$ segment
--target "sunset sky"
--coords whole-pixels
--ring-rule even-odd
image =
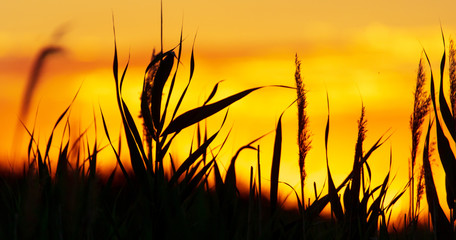
[[[327,116],[326,91],[329,95],[331,116],[329,148],[329,160],[335,183],[339,184],[350,172],[353,160],[357,123],[363,103],[366,108],[368,133],[365,148],[369,147],[382,135],[391,136],[370,160],[375,184],[380,184],[388,170],[390,148],[393,156],[392,173],[397,175],[392,185],[391,194],[397,193],[407,182],[411,140],[409,125],[417,67],[423,48],[428,52],[435,74],[443,51],[441,26],[447,41],[456,35],[456,3],[452,0],[428,1],[394,0],[374,1],[347,0],[341,1],[304,1],[300,0],[274,1],[267,0],[193,1],[163,1],[164,31],[164,48],[169,49],[178,45],[181,26],[184,30],[184,52],[179,77],[181,87],[188,79],[190,53],[195,36],[195,53],[196,67],[186,109],[202,104],[216,83],[222,80],[217,97],[219,99],[251,87],[277,84],[294,86],[294,57],[297,53],[302,63],[302,75],[308,91],[308,111],[312,136],[312,148],[306,161],[308,196],[313,196],[312,182],[316,181],[319,190],[326,180],[324,145],[324,130]],[[23,128],[17,129],[21,100],[34,59],[42,47],[53,44],[63,47],[65,52],[50,57],[35,93],[26,124],[31,130],[37,110],[36,128],[42,145],[46,141],[56,120],[73,98],[81,85],[81,91],[75,102],[71,115],[72,124],[82,131],[88,127],[93,135],[93,112],[100,119],[99,106],[104,110],[112,136],[118,136],[120,129],[120,116],[115,103],[115,86],[112,75],[113,40],[112,19],[114,14],[120,65],[124,67],[130,53],[131,59],[124,86],[124,96],[132,111],[139,114],[139,99],[144,71],[153,50],[160,48],[160,1],[92,1],[84,0],[59,2],[53,1],[18,1],[4,2],[0,9],[0,157],[11,165],[25,152],[27,136]],[[221,155],[224,167],[237,149],[254,139],[275,129],[279,116],[296,97],[293,89],[267,88],[253,93],[230,108],[228,122],[221,133],[226,134],[232,126],[230,140]],[[292,106],[284,115],[283,122],[284,131],[283,154],[280,178],[298,188],[299,176],[296,140],[297,123],[296,106]],[[259,142],[262,152],[264,183],[268,182],[274,134],[270,134]],[[255,166],[256,155],[254,151],[245,151],[237,163],[238,171],[244,173],[239,177],[247,180],[250,166]],[[189,139],[178,139],[178,143],[170,152],[183,158],[189,151]],[[210,131],[214,132],[220,124],[223,113],[208,122]],[[101,147],[109,143],[103,135],[102,124],[97,123]],[[115,163],[108,147],[107,160],[99,166],[112,167]],[[437,174],[436,185],[443,187],[443,174]],[[435,161],[433,166],[437,173],[442,172],[440,161]],[[402,199],[403,206],[407,203],[408,194]],[[290,191],[284,186],[283,197]],[[192,128],[186,135],[194,134]],[[54,148],[58,148],[59,137]]]

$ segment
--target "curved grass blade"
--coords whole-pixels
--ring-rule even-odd
[[[172,175],[174,175],[176,173],[176,169],[174,161],[174,159],[171,153],[169,153],[169,158],[171,167]],[[169,178],[168,179],[169,181]]]
[[[248,149],[257,150],[249,144],[248,144],[244,146],[243,146],[237,150],[236,154],[233,156],[230,162],[230,164],[227,171],[224,184],[230,188],[235,190],[233,191],[236,192],[237,192],[236,174],[235,167],[235,163],[238,157],[242,150]]]
[[[331,204],[331,210],[335,215],[337,219],[337,220],[342,221],[344,216],[342,208],[339,197],[332,178],[329,166],[328,153],[328,144],[329,134],[330,120],[330,116],[329,97],[327,92],[327,106],[328,114],[327,121],[325,129],[325,151],[326,161],[328,180],[328,192],[329,200]]]
[[[188,184],[186,184],[182,194],[184,199],[195,189],[196,189],[199,183],[204,180],[207,175],[206,175],[210,170],[210,169],[215,161],[215,159],[213,159],[200,170],[191,180]]]
[[[145,168],[144,163],[148,164],[149,163],[145,158],[145,154],[141,140],[135,124],[126,104],[122,98],[122,102],[124,111],[124,117],[125,121],[123,125],[126,135],[128,147],[130,151],[131,162],[133,169],[137,175],[141,176],[145,176],[146,172]],[[152,169],[151,166],[148,166],[148,170]]]
[[[185,172],[184,178],[180,183],[181,185],[186,186],[195,175],[199,167],[203,162],[203,160],[199,160],[197,163],[190,166],[188,168]]]
[[[128,182],[129,180],[129,176],[120,159],[120,153],[117,152],[112,143],[107,127],[103,112],[102,111],[100,106],[101,117],[102,115],[102,120],[105,132],[106,135],[111,146],[112,150],[113,150],[116,157],[117,162],[120,167],[122,172],[127,180]]]
[[[444,155],[440,158],[445,171],[445,178],[447,198],[447,203],[450,209],[454,209],[456,200],[456,159],[453,152],[450,148],[444,150]],[[440,69],[440,88],[439,95],[440,111],[445,124],[446,128],[450,132],[452,139],[444,140],[445,144],[446,145],[446,141],[450,141],[454,143],[456,140],[456,129],[454,126],[454,119],[452,115],[444,95],[443,88],[443,79],[445,64],[446,57],[445,44],[445,40],[444,35],[442,29],[442,39],[444,47],[444,51],[441,62]],[[450,146],[448,142],[448,146],[444,146],[446,148]]]
[[[219,133],[219,131],[218,131],[214,134],[206,141],[196,150],[185,160],[177,170],[175,174],[171,177],[170,182],[171,185],[175,184],[182,174],[189,169],[192,164],[206,151],[208,147]]]
[[[165,53],[161,58],[159,62],[158,68],[153,78],[151,110],[152,119],[156,128],[158,135],[162,129],[161,122],[161,109],[163,90],[165,84],[169,76],[174,65],[174,61],[175,55],[173,51]]]
[[[236,177],[235,164],[237,159],[239,155],[244,149],[248,149],[257,150],[256,148],[251,146],[254,143],[266,136],[268,134],[266,134],[252,141],[238,149],[233,157],[230,162],[225,179],[225,185],[232,186],[236,187]]]
[[[432,171],[429,159],[429,138],[431,127],[431,123],[429,123],[428,129],[426,137],[425,144],[423,152],[423,166],[425,173],[425,180],[426,196],[428,204],[429,211],[431,214],[434,232],[436,239],[444,239],[447,237],[452,235],[452,227],[445,215],[440,205],[433,178]]]
[[[443,87],[443,83],[444,72],[446,60],[445,41],[444,36],[442,30],[442,37],[444,49],[440,65],[440,81],[439,98],[440,110],[442,118],[448,130],[451,134],[453,141],[456,139],[456,130],[453,126],[453,117],[447,102],[445,98]]]
[[[454,202],[456,194],[456,158],[451,148],[450,144],[450,140],[454,140],[454,136],[453,139],[448,139],[444,133],[444,130],[442,124],[445,124],[447,130],[449,130],[454,129],[451,124],[452,124],[451,112],[449,116],[444,109],[446,107],[441,105],[446,103],[443,98],[444,103],[441,102],[443,97],[440,97],[440,110],[436,107],[436,101],[434,80],[432,70],[431,64],[428,56],[426,52],[424,51],[429,65],[431,70],[431,79],[430,83],[431,91],[431,98],[436,118],[436,124],[437,140],[438,142],[437,147],[441,162],[445,172],[447,197],[447,203],[450,209],[454,209]],[[445,57],[445,51],[443,58],[442,56],[441,68],[444,67]],[[440,94],[438,94],[443,96],[443,91],[441,86],[440,88]],[[447,123],[449,117],[451,118],[450,123]],[[443,78],[443,73],[441,73],[441,78]],[[439,111],[441,114],[439,116]],[[448,105],[445,106],[448,108]]]
[[[31,133],[29,129],[28,129],[23,121],[19,119],[20,124],[22,125],[28,134],[30,138],[28,145],[27,152],[27,158],[29,167],[31,167],[35,159],[31,162],[31,157],[33,145],[34,143],[37,147],[38,145],[34,137],[35,127],[35,123],[34,125]]]
[[[377,226],[379,217],[383,214],[383,211],[381,207],[381,203],[382,203],[388,189],[388,184],[390,173],[389,171],[388,173],[384,180],[382,184],[373,189],[369,194],[368,198],[381,188],[379,195],[375,199],[370,206],[368,211],[367,213],[369,217],[368,221],[367,222],[369,227],[372,226]],[[366,203],[367,205],[367,200]]]
[[[224,80],[217,82],[206,101],[205,101],[203,105],[206,105],[215,95],[218,89],[219,84]]]
[[[236,169],[235,167],[236,161],[239,155],[243,150],[247,149],[258,150],[250,145],[254,143],[265,136],[266,135],[264,135],[260,137],[243,146],[237,150],[235,155],[231,158],[230,164],[226,173],[225,180],[223,183],[223,188],[219,188],[219,193],[220,195],[223,191],[224,196],[223,197],[228,199],[232,199],[236,197],[239,193],[237,186],[236,177]],[[220,181],[221,177],[220,172],[216,173],[216,181]],[[222,145],[222,148],[225,143],[227,139],[226,138]],[[214,169],[217,170],[218,172],[218,169]],[[220,183],[219,186],[221,186]]]
[[[81,88],[80,86],[78,90],[76,93],[71,102],[61,115],[60,115],[58,119],[54,125],[53,129],[52,129],[50,137],[48,141],[45,153],[45,160],[49,157],[48,154],[49,154],[50,146],[52,142],[54,132],[57,127],[66,114],[67,114],[75,100]]]
[[[176,69],[172,79],[170,85],[166,102],[165,104],[163,113],[160,125],[163,126],[165,121],[168,110],[169,104],[174,87],[177,74],[181,57],[182,50],[183,34],[183,28],[182,26],[181,31],[180,38],[178,46],[179,46],[179,52],[178,50]]]
[[[454,192],[453,188],[455,187],[454,164],[456,161],[454,154],[450,146],[450,143],[443,131],[442,127],[438,121],[436,121],[437,135],[438,146],[437,146],[440,157],[441,162],[443,167],[445,171],[445,177],[447,197],[447,203],[449,208],[453,208],[454,200]]]
[[[171,119],[174,120],[175,117],[185,96],[188,89],[190,85],[194,72],[195,65],[194,56],[194,45],[195,41],[194,40],[192,47],[190,63],[190,74],[188,82],[184,90],[181,95],[175,108]],[[196,39],[196,36],[195,37]]]
[[[315,200],[312,204],[307,207],[305,212],[306,216],[306,219],[311,220],[318,216],[320,214],[330,201],[330,199],[329,195],[325,195],[317,200]]]
[[[302,203],[298,193],[293,186],[292,186],[288,183],[287,182],[279,181],[280,184],[283,184],[289,187],[295,195],[296,198],[298,203],[298,209],[301,209],[303,203]],[[283,202],[279,205],[282,206],[285,204],[286,200],[291,193],[282,201]]]
[[[126,105],[121,96],[121,92],[123,80],[127,69],[129,64],[129,60],[124,69],[120,83],[118,76],[118,65],[117,48],[116,41],[115,28],[113,25],[114,37],[114,49],[113,72],[114,78],[116,86],[116,97],[118,105],[121,115],[128,146],[129,147],[131,163],[133,170],[138,177],[145,182],[146,174],[144,163],[145,162],[147,163],[144,158],[145,154],[143,148],[140,153],[140,147],[142,147],[141,141],[132,117]]]
[[[367,153],[362,156],[361,160],[361,164],[362,164],[366,163],[372,153],[384,144],[391,136],[386,137],[383,141],[383,139],[384,135],[382,135],[372,146],[368,151]]]
[[[187,127],[188,127],[207,118],[212,115],[222,110],[230,105],[246,96],[250,93],[263,87],[258,87],[249,89],[236,94],[221,100],[217,102],[199,107],[188,111],[179,116],[172,121],[161,135],[166,135],[172,133],[179,132]]]

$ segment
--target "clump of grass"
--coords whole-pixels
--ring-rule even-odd
[[[327,168],[328,180],[328,194],[331,205],[331,216],[335,216],[336,224],[336,228],[335,233],[338,239],[367,239],[378,236],[384,238],[388,238],[388,227],[392,209],[396,202],[401,198],[405,191],[405,189],[395,195],[389,203],[384,202],[390,185],[390,177],[391,169],[389,168],[382,184],[371,188],[371,170],[367,161],[373,152],[379,148],[386,140],[382,141],[383,137],[382,135],[366,153],[363,149],[363,144],[366,137],[367,127],[366,129],[367,120],[365,116],[365,107],[363,106],[361,111],[361,115],[358,121],[358,134],[357,141],[355,145],[355,153],[353,167],[351,172],[340,185],[336,188],[330,173],[327,152],[327,145],[329,129],[329,115],[326,127],[325,138]],[[343,197],[337,194],[346,185]],[[390,157],[390,167],[391,167],[392,156]],[[328,102],[328,112],[329,110],[329,100]]]
[[[110,187],[113,181],[115,169],[107,179],[102,180],[96,172],[98,153],[104,148],[99,146],[96,139],[90,144],[87,135],[87,130],[80,132],[76,139],[71,139],[72,131],[69,122],[71,107],[77,95],[58,118],[45,145],[44,151],[40,147],[35,131],[35,127],[31,130],[24,126],[30,138],[27,151],[28,160],[21,175],[17,172],[15,178],[5,178],[5,175],[0,176],[1,180],[0,186],[2,190],[0,194],[0,201],[6,205],[0,204],[2,214],[0,232],[0,239],[85,239],[102,237],[106,226],[97,222],[107,220],[100,214],[103,208],[99,201]],[[56,130],[63,125],[63,131],[61,139],[58,143],[58,152],[55,159],[49,150],[55,146]],[[3,189],[15,189],[5,195]],[[5,223],[4,219],[8,219],[9,223]],[[97,128],[95,123],[95,133]]]
[[[54,130],[64,122],[64,134],[70,135],[69,115],[71,104],[57,120],[48,140],[44,152],[39,149],[34,130],[29,131],[30,140],[28,150],[29,162],[23,179],[16,182],[2,177],[0,183],[0,212],[7,212],[0,220],[0,239],[34,238],[45,239],[156,239],[246,239],[334,239],[389,239],[388,226],[393,206],[405,192],[405,188],[394,196],[390,203],[385,202],[391,179],[391,167],[379,186],[371,186],[372,173],[367,159],[388,139],[381,136],[366,152],[364,147],[367,131],[367,120],[365,106],[361,108],[352,170],[338,187],[333,181],[329,165],[328,146],[330,120],[329,99],[327,95],[328,115],[325,131],[325,144],[328,185],[328,194],[318,193],[314,182],[315,201],[306,205],[304,195],[305,173],[305,159],[311,144],[308,125],[306,89],[301,77],[301,63],[295,55],[295,76],[298,111],[298,138],[301,194],[290,185],[279,181],[280,163],[282,156],[282,112],[276,126],[271,169],[269,206],[264,201],[261,188],[260,146],[253,147],[260,137],[239,148],[231,159],[224,180],[218,163],[220,150],[228,139],[226,135],[221,146],[213,147],[214,140],[219,137],[220,130],[224,125],[228,110],[219,128],[213,131],[201,127],[202,122],[262,87],[248,89],[217,101],[213,101],[220,83],[216,83],[203,105],[178,114],[190,85],[195,67],[194,46],[191,53],[189,78],[176,103],[171,102],[171,96],[179,90],[174,88],[183,45],[182,34],[176,47],[165,52],[162,43],[160,53],[154,54],[145,71],[141,98],[142,136],[122,96],[122,87],[128,67],[128,62],[120,75],[117,51],[117,43],[114,34],[114,49],[113,72],[116,89],[116,98],[130,155],[131,170],[126,169],[120,153],[121,145],[115,148],[112,143],[106,119],[100,109],[104,130],[110,146],[115,154],[117,165],[106,180],[101,181],[96,170],[99,152],[103,149],[96,137],[90,145],[84,131],[73,144],[62,137],[55,171],[51,167],[52,160],[49,153],[54,137]],[[448,222],[439,204],[430,166],[429,133],[431,129],[430,123],[426,137],[423,154],[423,169],[418,182],[416,204],[412,216],[418,216],[419,201],[423,186],[419,184],[424,179],[428,202],[436,235],[442,237],[452,233],[453,214]],[[432,75],[431,71],[431,96],[435,111],[440,111],[442,117],[436,121],[439,152],[447,177],[448,203],[451,209],[452,186],[451,154],[449,140],[442,132],[442,126],[449,128],[447,122],[449,110],[442,93],[440,99],[441,110],[437,110]],[[420,61],[415,92],[415,106],[410,122],[412,133],[412,169],[417,157],[422,125],[430,103],[424,90],[424,72]],[[249,195],[247,200],[241,198],[236,183],[236,162],[243,150],[257,150],[258,175],[250,169]],[[190,139],[190,153],[183,160],[181,166],[176,166],[174,155],[168,151],[176,136],[191,126],[196,126],[196,144]],[[278,184],[290,186],[298,201],[299,213],[290,213],[283,210],[279,201]],[[319,216],[327,204],[331,205],[331,221],[322,220]],[[165,174],[164,166],[167,160],[171,166],[170,174]],[[214,186],[208,184],[210,175],[215,178]],[[270,215],[264,214],[265,207],[270,207]],[[118,184],[113,183],[115,178],[122,179]],[[121,168],[121,174],[116,174],[117,166]],[[415,170],[411,170],[411,178],[413,182]],[[76,156],[76,163],[72,162],[71,156]]]
[[[228,114],[228,110],[219,129],[209,135],[206,127],[203,139],[200,124],[216,113],[220,112],[251,93],[264,87],[257,87],[245,90],[217,101],[211,101],[218,91],[219,82],[214,86],[211,93],[202,106],[177,114],[183,102],[190,85],[195,66],[193,46],[190,59],[190,72],[187,84],[181,93],[176,104],[171,102],[171,95],[177,91],[174,86],[181,59],[182,43],[182,31],[180,39],[176,47],[165,52],[161,51],[153,56],[145,71],[141,101],[141,113],[145,135],[143,139],[122,96],[122,86],[128,66],[128,61],[121,76],[119,72],[117,46],[115,41],[113,69],[118,107],[120,111],[130,155],[132,174],[145,197],[146,202],[155,214],[151,216],[147,215],[142,218],[134,215],[138,220],[155,223],[153,231],[143,230],[139,236],[153,235],[158,236],[155,232],[163,233],[162,229],[167,229],[178,223],[185,227],[185,231],[179,232],[180,237],[198,236],[190,233],[191,229],[198,233],[209,226],[214,226],[214,231],[203,234],[208,237],[223,238],[233,239],[246,234],[252,235],[252,226],[243,225],[245,213],[249,214],[251,223],[254,214],[253,210],[245,211],[239,211],[239,192],[237,188],[236,179],[235,163],[242,150],[249,149],[258,150],[252,146],[259,138],[240,148],[232,158],[224,180],[221,178],[220,168],[217,163],[218,153],[212,153],[212,144],[223,126]],[[183,161],[180,166],[176,167],[172,153],[168,152],[176,136],[185,129],[196,125],[197,131],[197,145]],[[214,195],[209,198],[204,194],[212,194],[207,180],[212,172],[215,178]],[[250,187],[250,205],[253,206],[256,185],[252,183]],[[278,184],[278,173],[279,167],[272,167],[278,171],[271,176],[271,186]],[[277,188],[271,190],[271,202],[272,210],[277,204],[277,197],[275,202],[273,196],[277,196]],[[169,161],[172,168],[171,174],[165,175],[164,166],[164,161]],[[197,213],[195,207],[201,208],[214,216],[200,216],[203,213]],[[198,216],[198,228],[193,228],[193,215]],[[280,231],[258,227],[258,229],[265,229],[268,233]],[[280,157],[280,151],[275,153],[275,163]],[[170,229],[164,233],[177,234]],[[135,205],[133,212],[139,211]],[[129,174],[124,173],[126,178],[130,178]],[[193,146],[193,139],[189,146]],[[160,221],[162,217],[167,221]],[[224,142],[228,139],[226,135]],[[276,136],[281,137],[281,133]],[[190,211],[191,215],[186,215]]]

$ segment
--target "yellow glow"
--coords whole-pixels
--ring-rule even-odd
[[[327,116],[326,91],[329,95],[331,120],[329,146],[329,162],[335,183],[340,183],[351,170],[356,139],[356,129],[362,103],[367,108],[368,130],[365,150],[384,134],[391,137],[372,157],[369,164],[373,170],[373,185],[380,184],[387,172],[391,148],[393,157],[392,174],[396,176],[390,190],[392,196],[405,186],[408,176],[408,160],[410,153],[410,132],[408,123],[412,108],[412,96],[418,62],[423,48],[428,52],[436,73],[442,50],[440,23],[447,36],[453,36],[456,28],[455,4],[451,1],[436,3],[418,3],[408,0],[405,7],[394,1],[384,1],[375,4],[352,0],[342,3],[290,1],[284,4],[279,1],[227,1],[223,2],[191,1],[165,1],[165,49],[177,46],[181,23],[184,25],[184,50],[178,87],[186,85],[189,69],[189,57],[193,36],[197,33],[195,48],[196,66],[194,78],[184,109],[189,109],[202,103],[211,91],[213,85],[222,80],[216,99],[252,87],[276,84],[294,86],[294,54],[297,53],[302,61],[302,75],[308,91],[308,111],[312,136],[312,148],[306,160],[306,196],[313,198],[313,182],[321,189],[326,179],[326,170],[324,146],[324,130]],[[113,40],[111,14],[115,16],[120,66],[124,66],[130,53],[130,66],[124,85],[123,94],[132,113],[139,113],[139,94],[142,86],[143,72],[154,47],[159,48],[159,0],[152,3],[112,1],[70,1],[66,4],[43,1],[39,3],[10,3],[0,9],[0,21],[4,25],[0,30],[0,107],[2,114],[0,121],[0,157],[12,165],[22,166],[11,159],[20,158],[28,138],[22,129],[22,144],[13,143],[23,90],[35,56],[41,47],[52,42],[65,47],[66,52],[50,59],[35,94],[32,110],[26,123],[30,129],[33,125],[35,109],[39,108],[36,123],[42,145],[46,142],[55,121],[71,101],[78,88],[82,86],[71,115],[74,129],[93,129],[93,111],[100,120],[99,105],[112,128],[111,137],[116,138],[121,130],[118,110],[115,104],[115,88],[112,75]],[[231,107],[228,121],[221,136],[233,127],[230,139],[221,155],[221,164],[227,168],[229,160],[238,148],[260,136],[274,130],[280,115],[295,98],[294,90],[270,87],[255,92]],[[296,145],[297,117],[296,107],[292,106],[283,116],[284,139],[280,178],[299,190],[298,150]],[[269,181],[274,133],[260,139],[263,183],[266,192]],[[248,186],[250,166],[256,167],[256,151],[248,150],[241,154],[237,162],[238,176],[242,185]],[[170,152],[182,159],[189,151],[188,141],[194,132],[191,128]],[[444,197],[444,179],[439,161],[435,161],[433,166],[442,204]],[[113,155],[108,148],[101,153],[106,155],[105,161],[100,162],[100,168],[114,166]],[[100,121],[97,125],[100,147],[108,144]],[[223,113],[208,122],[209,129],[213,131],[219,127]],[[408,198],[406,194],[399,203],[394,215],[407,208]],[[62,27],[65,33],[59,40],[53,37],[54,31]],[[281,185],[281,199],[291,192],[287,186]],[[288,207],[295,208],[294,195],[290,195]],[[222,136],[215,145],[222,143]]]

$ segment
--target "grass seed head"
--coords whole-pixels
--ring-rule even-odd
[[[304,185],[306,175],[305,168],[305,159],[307,154],[311,147],[310,133],[308,127],[309,120],[306,112],[307,102],[305,86],[302,80],[301,75],[301,68],[300,70],[301,63],[296,54],[295,59],[296,70],[295,73],[295,79],[297,90],[297,95],[298,117],[298,136],[299,158],[299,164],[300,170],[301,184]]]
[[[454,42],[452,38],[450,41],[449,52],[449,67],[450,87],[450,99],[453,116],[454,120],[455,119],[456,105],[456,50],[454,46]]]
[[[422,132],[421,128],[425,119],[425,118],[429,111],[431,100],[428,95],[426,91],[424,90],[426,78],[423,66],[422,59],[419,63],[418,69],[415,92],[414,93],[414,107],[412,115],[410,119],[410,126],[412,133],[412,150],[411,155],[412,153],[411,159],[412,169],[414,168],[417,155],[418,147]]]

